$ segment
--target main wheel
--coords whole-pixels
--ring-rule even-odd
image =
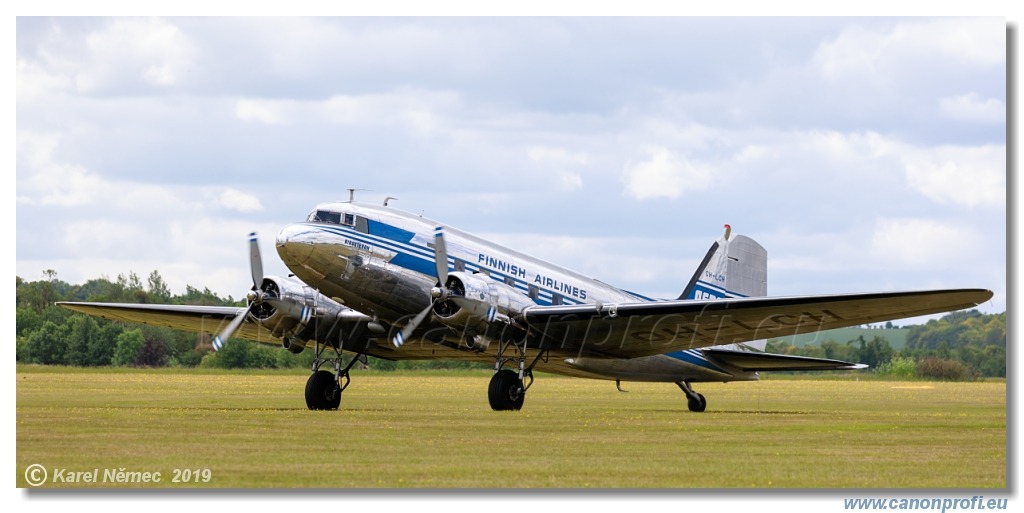
[[[692,397],[688,398],[688,409],[693,412],[704,412],[706,408],[706,401],[703,395],[697,393],[696,397]]]
[[[341,399],[341,391],[337,381],[333,373],[328,371],[320,370],[313,373],[308,380],[305,389],[305,396],[307,407],[311,410],[335,410],[339,408]]]
[[[496,411],[511,410],[520,410],[524,404],[525,393],[522,382],[519,378],[518,373],[507,369],[503,369],[494,374],[490,382],[488,393],[488,397],[491,408]]]

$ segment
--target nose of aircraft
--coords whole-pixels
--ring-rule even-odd
[[[282,228],[277,237],[276,246],[279,255],[284,263],[290,267],[303,264],[308,258],[312,251],[316,235],[316,230],[304,224],[289,224]]]

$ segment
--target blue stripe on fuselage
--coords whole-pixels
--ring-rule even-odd
[[[358,241],[368,245],[386,250],[396,254],[388,261],[393,265],[414,271],[427,276],[435,276],[434,262],[435,256],[432,248],[415,244],[411,241],[417,234],[377,221],[367,220],[369,233],[364,234],[349,226],[329,224],[315,224],[316,227],[326,232]],[[529,290],[529,283],[514,276],[506,275],[487,269],[491,278],[501,282],[507,277],[513,278],[516,288],[524,293]],[[538,298],[531,300],[540,305],[551,305],[553,292],[538,287]],[[576,300],[562,296],[562,304],[568,305],[579,304]],[[449,271],[454,269],[454,258],[449,256]],[[467,263],[467,270],[472,271],[481,267]]]
[[[415,237],[415,233],[371,219],[367,219],[368,230],[369,234],[399,242],[408,243]]]
[[[725,373],[725,371],[707,361],[699,350],[690,349],[690,350],[678,351],[667,353],[666,356],[683,361],[687,363],[702,367],[713,371]]]

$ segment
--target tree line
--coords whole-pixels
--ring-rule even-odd
[[[59,301],[85,301],[245,307],[245,301],[222,297],[209,290],[187,286],[184,294],[173,295],[159,273],[153,270],[144,281],[132,271],[113,280],[104,277],[73,285],[60,280],[55,271],[47,270],[41,280],[27,281],[17,276],[16,295],[16,357],[18,362],[52,365],[161,367],[165,366],[235,368],[291,368],[312,366],[313,353],[308,350],[296,355],[278,347],[231,340],[220,351],[214,352],[208,334],[113,322],[70,311],[54,304]],[[952,313],[922,325],[910,326],[905,349],[895,350],[882,335],[843,341],[828,339],[819,344],[799,347],[777,339],[769,341],[767,351],[775,353],[834,359],[867,364],[872,372],[903,378],[953,379],[958,380],[1006,376],[1006,314],[985,314],[972,310]],[[381,370],[437,368],[483,368],[482,364],[458,361],[389,361],[370,357],[369,367]]]
[[[49,365],[94,366],[253,368],[310,368],[314,353],[309,349],[296,355],[279,347],[240,340],[229,340],[220,351],[214,351],[209,334],[110,321],[71,311],[54,304],[59,301],[80,301],[244,307],[246,301],[222,297],[206,288],[201,290],[188,285],[184,294],[174,295],[161,275],[154,269],[145,280],[135,273],[121,274],[114,280],[104,277],[73,285],[59,279],[55,270],[46,270],[42,280],[29,281],[16,277],[16,358],[18,362]],[[369,357],[369,367],[380,370],[482,368],[483,364],[455,361],[390,361]]]

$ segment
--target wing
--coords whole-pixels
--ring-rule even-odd
[[[786,297],[731,298],[702,301],[684,300],[597,305],[545,306],[531,307],[524,312],[523,318],[532,331],[542,333],[547,347],[575,351],[582,355],[628,358],[663,354],[674,351],[730,344],[951,311],[973,307],[991,298],[992,291],[980,289],[960,289],[908,292]]]
[[[71,310],[114,321],[129,322],[196,332],[217,333],[238,315],[245,313],[245,307],[235,307],[145,304],[83,302],[57,302],[58,305]],[[244,322],[232,337],[261,342],[272,342],[280,340],[267,330],[252,322]]]

